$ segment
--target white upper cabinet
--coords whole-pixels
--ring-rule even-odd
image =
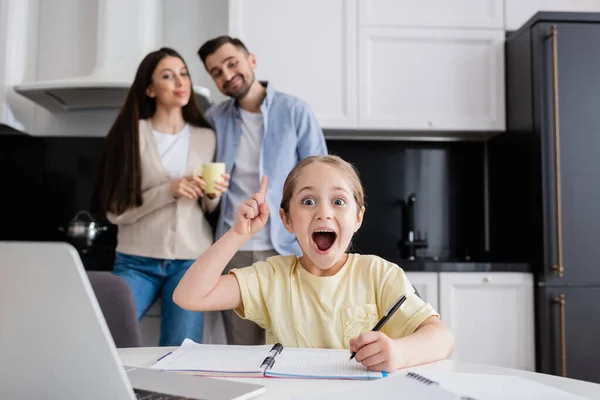
[[[564,11],[587,12],[600,12],[600,0],[505,0],[505,24],[504,28],[507,30],[516,30],[539,11]]]
[[[502,0],[463,0],[452,5],[440,0],[426,2],[428,9],[419,2],[400,0],[346,0],[329,1],[229,0],[229,30],[231,35],[240,37],[257,57],[257,78],[271,81],[276,88],[305,100],[314,111],[323,128],[345,128],[430,131],[478,131],[491,132],[504,130],[503,4]]]
[[[229,0],[229,31],[232,36],[239,37],[257,58],[256,79],[271,81],[276,89],[298,97],[307,102],[316,115],[323,128],[352,128],[356,126],[357,61],[356,57],[357,13],[357,0],[314,0],[292,1],[270,0]]]
[[[502,131],[505,127],[504,102],[504,73],[503,54],[504,32],[500,30],[428,29],[404,28],[361,27],[359,31],[358,126],[362,128],[416,130],[455,131]]]
[[[462,0],[458,1],[438,0],[424,0],[420,1],[410,0],[359,0],[359,22],[361,26],[384,26],[464,28],[474,28],[503,29],[503,0]]]

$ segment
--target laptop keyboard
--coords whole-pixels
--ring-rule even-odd
[[[173,395],[138,389],[134,389],[134,392],[138,400],[203,400],[199,398],[192,398]]]

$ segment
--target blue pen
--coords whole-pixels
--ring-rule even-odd
[[[400,307],[406,300],[406,295],[402,295],[391,307],[384,315],[375,326],[372,330],[373,331],[379,331],[389,319]],[[351,361],[356,355],[356,352],[353,352],[350,358]]]

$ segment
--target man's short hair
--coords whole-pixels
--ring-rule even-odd
[[[227,35],[223,35],[212,39],[206,42],[202,45],[198,51],[198,55],[205,66],[206,66],[206,59],[209,55],[213,54],[222,46],[228,43],[233,45],[244,52],[245,54],[249,54],[248,50],[241,40],[231,37]]]

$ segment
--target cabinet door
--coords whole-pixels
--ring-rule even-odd
[[[359,0],[359,22],[362,27],[367,25],[376,26],[435,27],[470,28],[480,28],[503,29],[503,0],[463,0],[457,1],[437,0],[430,0],[422,2],[417,2],[413,0]]]
[[[541,118],[536,129],[541,132],[544,218],[544,251],[546,280],[557,283],[571,283],[600,284],[600,270],[598,261],[598,228],[600,224],[600,213],[598,207],[600,196],[600,173],[598,152],[600,148],[600,81],[599,77],[600,61],[600,24],[584,23],[556,23],[555,37],[551,35],[553,26],[550,22],[536,25],[533,32],[534,44],[534,69],[536,76],[537,93],[541,93]],[[562,278],[553,270],[553,266],[561,264],[565,271]]]
[[[539,11],[566,11],[589,12],[596,12],[600,11],[600,1],[596,0],[504,0],[505,6],[505,29],[509,31],[518,29],[522,25],[530,19],[533,15]]]
[[[290,1],[270,0],[230,0],[230,15],[229,30],[231,35],[239,37],[257,58],[256,75],[258,79],[271,81],[276,89],[298,97],[307,102],[314,112],[323,128],[356,128],[356,77],[357,61],[356,57],[357,7],[356,0],[321,1],[317,0]]]
[[[543,287],[539,289],[538,302],[538,319],[539,333],[538,356],[540,372],[593,382],[600,383],[600,375],[598,371],[598,360],[600,360],[600,348],[597,341],[600,336],[600,306],[598,302],[600,295],[600,286],[571,286],[569,287]]]
[[[502,272],[492,273],[470,273],[450,272],[440,274],[440,309],[445,323],[455,336],[455,350],[450,358],[457,361],[468,362],[534,371],[535,367],[533,278],[531,274]]]
[[[407,29],[397,28],[359,28],[359,128],[448,131],[503,131],[505,126],[504,103],[504,35],[503,31]]]
[[[438,291],[438,272],[405,272],[408,279],[418,293],[422,300],[430,304],[435,310],[439,312]]]

